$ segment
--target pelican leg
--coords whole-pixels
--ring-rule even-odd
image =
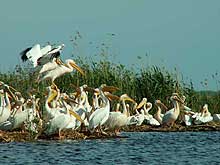
[[[120,132],[119,128],[116,128],[114,132],[117,137],[120,133]]]
[[[101,126],[100,125],[100,130],[102,135],[109,135],[107,133],[103,131]]]
[[[61,130],[60,128],[58,133],[59,137],[60,140],[64,139],[64,136],[61,135]]]

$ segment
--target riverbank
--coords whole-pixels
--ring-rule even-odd
[[[108,135],[98,134],[100,133],[95,133],[91,134],[85,131],[81,132],[74,131],[70,130],[66,130],[61,132],[61,137],[57,137],[59,135],[47,136],[43,134],[39,135],[34,135],[28,132],[18,131],[7,132],[5,131],[0,131],[0,142],[4,143],[15,142],[30,142],[40,140],[78,140],[95,139],[99,139],[120,138],[126,138],[121,136],[116,136],[115,134],[111,132],[107,132]],[[158,127],[146,125],[136,126],[128,126],[121,128],[122,133],[123,132],[188,132],[193,131],[191,132],[208,131],[220,131],[220,123],[209,123],[201,125],[185,126],[179,125],[175,125],[171,128],[172,127]]]

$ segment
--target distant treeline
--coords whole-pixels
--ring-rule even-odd
[[[90,59],[78,57],[74,59],[79,66],[85,71],[86,75],[83,76],[76,72],[62,76],[54,81],[62,92],[74,92],[76,88],[84,84],[86,84],[91,87],[97,87],[101,85],[101,84],[105,84],[118,87],[120,90],[114,94],[119,95],[126,93],[138,102],[142,100],[143,97],[146,97],[149,101],[153,103],[158,98],[168,106],[171,106],[169,98],[173,92],[177,92],[181,95],[186,95],[186,100],[187,106],[192,108],[193,111],[199,111],[206,102],[209,106],[210,113],[219,113],[220,105],[220,93],[211,91],[203,91],[199,92],[195,91],[193,87],[193,83],[186,84],[183,80],[178,79],[179,75],[168,72],[166,69],[155,66],[148,67],[137,70],[127,67],[119,63],[114,63],[110,60],[102,59],[98,61],[94,61]],[[41,98],[45,98],[46,89],[45,87],[49,85],[49,82],[43,82],[39,84],[36,83],[36,73],[34,72],[32,67],[28,65],[22,66],[16,66],[14,70],[7,73],[0,73],[0,80],[12,86],[19,91],[20,91],[25,98],[29,98],[29,94],[34,94]]]

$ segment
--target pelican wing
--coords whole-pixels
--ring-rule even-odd
[[[37,44],[32,47],[32,48],[30,47],[26,49],[20,53],[22,61],[26,61],[28,60],[32,62],[35,68],[37,66],[37,62],[38,58],[40,58],[42,55],[40,48],[40,46],[41,45]]]

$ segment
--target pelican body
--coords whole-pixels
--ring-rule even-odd
[[[179,102],[183,104],[184,104],[184,103],[180,97],[176,94],[173,94],[170,99],[172,102],[174,106],[174,109],[172,109],[166,112],[163,117],[162,122],[163,125],[172,126],[173,126],[174,123],[177,119],[180,113],[180,109]]]

